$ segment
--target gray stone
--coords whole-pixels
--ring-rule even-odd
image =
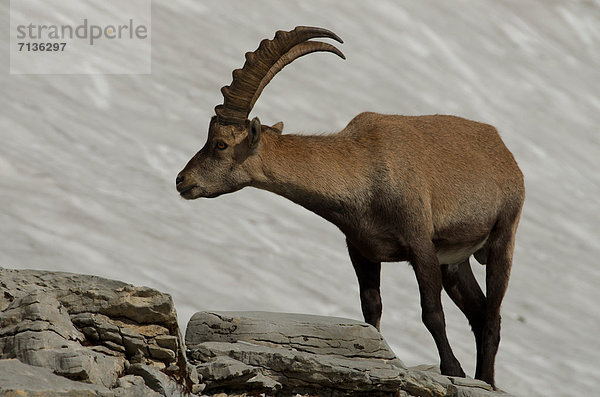
[[[128,388],[129,387],[138,385],[142,384],[145,385],[143,378],[139,376],[133,375],[127,375],[118,379],[117,386],[118,387]]]
[[[241,342],[232,343],[222,342],[205,342],[198,346],[198,351],[202,351],[205,358],[207,353],[215,357],[197,366],[197,370],[207,384],[208,389],[220,388],[224,385],[239,390],[252,387],[246,383],[257,374],[261,373],[288,388],[302,390],[307,389],[314,390],[323,389],[365,392],[394,392],[406,383],[402,377],[406,370],[383,360],[345,357],[330,355],[320,355],[276,347],[271,347]]]
[[[178,338],[174,336],[168,335],[160,335],[155,337],[155,342],[161,347],[169,349],[173,351],[176,351],[178,347]]]
[[[85,327],[87,326],[92,327],[96,327],[96,326],[93,313],[89,313],[83,312],[85,313],[78,313],[71,315],[71,321],[75,324],[80,327]]]
[[[140,352],[140,354],[145,356],[149,356],[145,339],[141,338],[135,338],[127,336],[123,336],[123,343],[126,350],[127,354],[133,356]]]
[[[193,383],[198,383],[202,380],[202,376],[198,374],[196,367],[188,363],[188,371],[190,379]]]
[[[441,376],[436,365],[407,369],[396,357],[380,334],[371,326],[352,320],[314,316],[255,312],[208,312],[195,314],[187,327],[188,363],[171,298],[147,287],[136,287],[116,281],[76,274],[22,270],[0,269],[0,395],[45,396],[185,396],[183,385],[194,393],[226,391],[231,395],[265,394],[271,396],[309,394],[324,397],[354,396],[489,397],[508,396],[477,380]]]
[[[493,388],[487,383],[480,380],[469,378],[462,378],[452,377],[450,378],[453,384],[457,386],[463,386],[475,388],[480,388],[484,390],[491,391],[493,391]]]
[[[251,378],[246,382],[250,387],[251,389],[264,390],[271,392],[275,392],[282,389],[282,385],[275,380],[266,376],[259,372],[258,374]]]
[[[19,295],[28,295],[37,290],[52,291],[71,316],[81,313],[100,313],[112,318],[128,319],[138,324],[165,324],[168,329],[177,325],[176,315],[172,300],[169,295],[147,287],[136,287],[122,282],[94,276],[69,273],[31,270],[0,269],[0,274],[3,280],[2,289],[6,293],[0,296],[0,310],[4,310],[13,299]]]
[[[126,337],[136,339],[144,339],[144,337],[132,327],[127,325],[123,325],[120,329],[120,331],[123,337]]]
[[[401,375],[407,371],[377,331],[367,324],[352,320],[318,316],[255,312],[203,312],[194,314],[187,328],[186,339],[190,358],[198,363],[198,370],[207,386],[207,390],[226,386],[233,389],[266,390],[328,390],[332,392],[358,392],[376,394],[388,394],[397,391],[405,382]]]
[[[187,328],[186,341],[190,363],[195,364],[208,391],[264,392],[271,395],[313,394],[323,396],[402,396],[441,397],[445,396],[476,397],[507,396],[490,390],[488,384],[470,379],[454,378],[441,375],[437,366],[424,366],[408,369],[398,360],[381,336],[373,327],[351,320],[302,315],[254,312],[203,312],[194,314]]]
[[[112,386],[124,368],[124,359],[112,357],[93,351],[82,346],[79,341],[84,339],[83,334],[79,333],[72,324],[68,315],[52,295],[43,295],[40,291],[33,294],[15,299],[4,311],[0,312],[0,323],[4,324],[15,319],[19,319],[29,324],[35,322],[49,324],[49,327],[33,331],[26,327],[22,327],[18,330],[14,327],[3,327],[0,331],[0,358],[17,358],[27,364],[48,368],[58,374],[74,380],[82,380],[108,387]],[[19,307],[24,310],[15,311]]]
[[[119,352],[102,345],[97,345],[93,346],[90,346],[89,349],[96,352],[111,356],[123,357],[123,353],[122,355],[121,352]]]
[[[510,396],[504,392],[498,391],[491,391],[476,387],[469,387],[453,385],[448,386],[448,396],[451,397],[499,397]]]
[[[121,282],[98,277],[57,272],[0,269],[0,359],[17,359],[24,363],[49,369],[57,375],[74,380],[95,384],[114,390],[123,396],[133,393],[144,395],[144,390],[141,386],[122,383],[117,380],[132,363],[147,364],[165,368],[165,362],[178,369],[163,376],[191,387],[193,383],[187,373],[189,366],[187,362],[171,296],[146,287],[135,287]],[[155,346],[151,353],[147,347],[148,343]]]
[[[431,384],[427,387],[436,387],[441,394],[444,387],[448,396],[467,397],[493,397],[508,396],[508,394],[498,390],[495,391],[490,385],[483,381],[467,377],[465,378],[451,377],[440,375],[439,366],[435,365],[421,365],[410,368],[410,373],[415,379],[412,383],[418,384],[420,388],[425,379],[432,379],[436,384]]]
[[[259,373],[257,368],[246,364],[233,358],[223,355],[211,359],[204,363],[197,366],[198,374],[202,376],[203,379],[209,379],[214,383],[218,383],[219,386],[228,384],[235,385],[233,384],[243,385],[245,382]]]
[[[114,342],[118,344],[122,344],[122,338],[120,334],[121,333],[115,332],[107,331],[100,329],[99,332],[100,339],[103,341],[109,341]]]
[[[30,331],[38,332],[43,331],[50,331],[57,334],[64,339],[69,340],[84,340],[84,335],[74,327],[67,312],[53,295],[37,290],[25,295],[17,297],[7,305],[5,309],[0,312],[0,335],[3,336],[15,335],[21,332]]]
[[[111,341],[103,341],[102,343],[109,349],[115,352],[124,353],[126,352],[126,348],[122,345]],[[112,356],[112,353],[108,353],[111,354]]]
[[[96,328],[92,327],[85,327],[81,329],[81,330],[87,339],[93,342],[95,342],[99,341],[100,337],[98,332]]]
[[[96,329],[97,329],[99,334],[101,338],[106,338],[106,335],[113,334],[119,335],[120,330],[118,325],[113,324],[109,317],[101,314],[92,314],[93,324]]]
[[[192,350],[200,343],[210,341],[230,342],[245,341],[256,344],[275,347],[280,346],[310,353],[351,357],[374,358],[388,360],[395,360],[396,365],[403,366],[381,335],[374,327],[362,322],[342,318],[294,314],[262,312],[199,312],[193,315],[187,327],[185,341],[188,348]]]
[[[131,375],[127,375],[120,378],[117,383],[117,387],[111,391],[115,397],[157,397],[161,396],[161,394],[149,388],[145,383],[143,378],[139,376]]]
[[[0,395],[5,396],[20,396],[24,397],[31,396],[59,396],[88,397],[97,396],[108,397],[113,395],[109,389],[103,386],[73,381],[63,377],[54,374],[48,369],[25,364],[15,359],[8,359],[4,360],[0,360]]]
[[[175,352],[171,350],[160,347],[156,345],[149,344],[147,347],[151,357],[163,361],[170,362],[174,361],[175,357]]]
[[[176,383],[168,376],[156,368],[142,364],[132,364],[128,370],[128,374],[140,376],[149,388],[163,396],[170,397],[182,397],[187,396],[182,387],[182,386]]]
[[[200,384],[194,384],[192,387],[192,393],[196,394],[200,394],[201,393],[205,390],[206,386],[207,385],[202,383]]]

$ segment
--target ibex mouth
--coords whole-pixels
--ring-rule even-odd
[[[199,193],[198,191],[194,192],[194,189],[198,189],[198,185],[192,185],[182,189],[178,189],[181,197],[182,197],[187,200],[198,198],[200,194]]]

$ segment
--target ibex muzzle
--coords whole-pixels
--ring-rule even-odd
[[[494,385],[494,362],[500,339],[500,306],[508,284],[516,231],[525,195],[522,173],[494,127],[454,116],[403,116],[360,113],[341,132],[319,136],[282,134],[283,125],[263,126],[257,118],[249,120],[248,115],[263,89],[282,68],[299,57],[317,51],[331,52],[343,58],[343,54],[331,44],[310,40],[319,37],[343,41],[326,29],[299,26],[290,32],[278,31],[273,40],[263,40],[256,51],[247,53],[244,67],[234,71],[231,85],[223,88],[224,103],[216,107],[216,115],[210,120],[207,143],[189,162],[176,178],[177,189],[183,198],[215,197],[249,186],[265,189],[288,198],[332,222],[345,234],[350,257],[358,279],[362,310],[365,321],[379,329],[381,315],[380,278],[381,262],[409,261],[415,271],[420,293],[423,322],[432,335],[439,350],[441,374],[462,377],[464,373],[447,340],[440,293],[443,288],[469,320],[476,340],[477,362],[475,377]],[[472,255],[486,267],[486,296],[482,291],[471,270],[469,259]]]

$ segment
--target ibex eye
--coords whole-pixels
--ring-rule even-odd
[[[225,142],[221,141],[217,141],[216,146],[217,149],[222,150],[226,149],[228,145]]]

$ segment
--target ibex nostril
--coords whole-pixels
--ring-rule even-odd
[[[185,179],[185,177],[181,174],[177,176],[176,180],[176,184],[178,184],[182,183]]]

